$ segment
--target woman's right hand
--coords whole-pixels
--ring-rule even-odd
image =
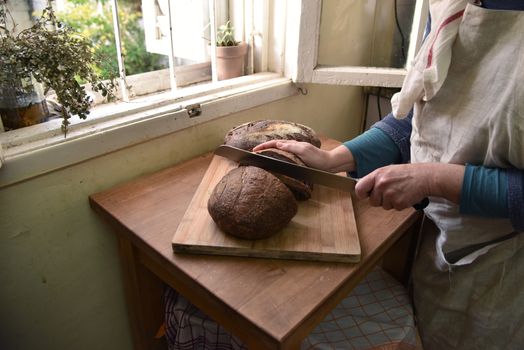
[[[307,142],[303,142],[292,140],[272,140],[261,144],[253,148],[254,152],[269,148],[275,148],[293,153],[300,157],[305,164],[310,167],[326,171],[334,172],[347,171],[352,171],[354,166],[353,158],[351,153],[346,147],[342,145],[330,151],[323,150]]]

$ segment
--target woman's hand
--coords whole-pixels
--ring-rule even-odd
[[[374,171],[361,179],[355,186],[355,192],[358,198],[363,199],[369,197],[370,204],[373,206],[380,206],[387,210],[392,209],[400,210],[410,207],[419,202],[426,197],[432,196],[445,198],[457,204],[460,202],[460,193],[462,185],[465,167],[461,165],[436,163],[420,163],[418,164],[408,164],[392,165],[380,168]]]
[[[349,171],[353,171],[354,167],[354,162],[352,154],[346,147],[342,145],[330,151],[322,150],[307,142],[301,142],[293,140],[270,140],[253,148],[254,152],[269,148],[275,148],[293,153],[302,159],[307,166],[318,169],[332,172]]]

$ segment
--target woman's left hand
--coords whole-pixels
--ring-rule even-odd
[[[392,209],[400,210],[410,207],[419,202],[426,197],[433,196],[445,198],[457,204],[459,203],[464,171],[464,166],[452,164],[434,163],[420,163],[418,164],[409,164],[391,165],[377,169],[360,180],[355,187],[355,192],[358,198],[363,199],[369,197],[370,204],[373,206],[380,206],[387,210]]]

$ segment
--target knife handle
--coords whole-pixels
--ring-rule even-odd
[[[418,203],[414,205],[413,206],[414,209],[418,210],[422,210],[427,207],[429,203],[429,199],[426,197],[423,199]]]

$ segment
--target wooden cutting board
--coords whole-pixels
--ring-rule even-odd
[[[338,262],[358,262],[360,258],[360,247],[354,215],[351,194],[316,184],[315,185],[310,200],[298,202],[298,212],[287,226],[281,231],[275,235],[266,239],[256,240],[245,240],[236,238],[221,231],[212,219],[207,210],[207,202],[215,186],[225,174],[239,165],[234,162],[219,156],[214,156],[187,210],[172,239],[172,243],[175,253],[192,253],[290,259]]]

